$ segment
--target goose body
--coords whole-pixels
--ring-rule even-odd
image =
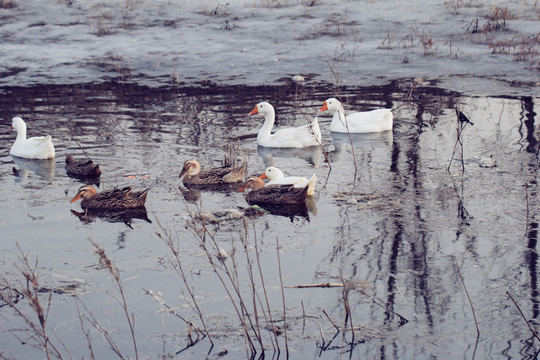
[[[260,102],[255,107],[248,115],[262,114],[265,119],[263,125],[259,131],[257,138],[257,144],[264,147],[283,148],[301,148],[320,145],[322,136],[316,116],[309,124],[297,127],[279,129],[273,133],[271,133],[275,120],[275,111],[272,105],[267,102]]]
[[[275,167],[271,166],[266,168],[264,173],[259,177],[262,179],[268,178],[270,180],[266,184],[266,186],[275,185],[292,185],[297,188],[303,188],[308,185],[307,195],[313,195],[317,179],[317,177],[314,173],[311,178],[307,179],[306,177],[296,176],[285,176],[281,170]]]
[[[51,136],[50,135],[37,137],[26,138],[27,132],[27,127],[25,122],[19,117],[14,117],[12,120],[12,125],[11,127],[17,131],[17,136],[15,141],[11,148],[10,153],[11,155],[29,159],[49,159],[55,157],[55,151]]]
[[[100,169],[98,164],[94,164],[92,160],[88,159],[82,160],[75,160],[72,155],[66,155],[66,166],[65,166],[68,176],[79,177],[99,177],[102,173]]]
[[[201,169],[200,163],[195,159],[190,159],[185,162],[178,178],[183,178],[184,185],[216,185],[237,183],[244,181],[245,173],[247,169],[247,162],[244,162],[239,165],[235,164],[206,169]]]
[[[139,191],[135,192],[131,187],[127,187],[103,191],[99,193],[97,191],[92,185],[84,185],[79,188],[77,193],[71,200],[72,203],[82,198],[81,207],[84,209],[123,209],[143,207],[145,205],[147,194],[150,189],[148,188],[143,191]]]
[[[393,115],[390,109],[379,109],[363,112],[356,112],[346,115],[340,102],[336,98],[332,98],[325,100],[319,112],[328,111],[333,111],[333,117],[330,126],[330,132],[348,133],[371,133],[392,130],[393,124]]]
[[[247,189],[251,190],[246,195],[246,201],[251,204],[263,204],[286,205],[292,205],[305,204],[308,187],[307,185],[300,188],[289,185],[271,185],[265,186],[264,181],[258,177],[250,177],[238,191],[241,192]]]

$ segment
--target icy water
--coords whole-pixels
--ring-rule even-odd
[[[538,97],[472,97],[446,91],[427,81],[411,92],[411,81],[393,82],[386,86],[342,89],[347,109],[366,110],[377,107],[394,108],[395,126],[391,133],[346,136],[329,133],[330,116],[319,116],[323,137],[323,149],[269,151],[258,147],[255,138],[263,118],[246,115],[263,98],[275,104],[278,127],[300,125],[318,112],[323,100],[335,94],[327,92],[328,86],[306,88],[301,95],[295,85],[256,87],[243,86],[153,89],[127,84],[6,88],[2,98],[1,157],[0,178],[3,202],[0,212],[3,254],[0,261],[4,282],[25,285],[19,270],[23,252],[37,268],[43,303],[53,289],[47,325],[53,343],[63,343],[75,357],[89,356],[89,345],[82,328],[88,330],[96,359],[116,356],[87,319],[92,313],[100,327],[107,330],[125,357],[135,357],[130,332],[113,277],[101,267],[90,238],[100,246],[119,269],[129,313],[133,315],[140,358],[205,357],[211,346],[207,338],[177,355],[187,344],[186,323],[165,311],[144,289],[160,292],[164,302],[182,316],[202,327],[187,289],[192,290],[215,346],[208,357],[217,358],[224,349],[231,358],[244,357],[247,345],[234,306],[212,266],[188,221],[190,211],[248,208],[242,193],[203,191],[193,203],[184,199],[178,177],[183,160],[195,157],[205,166],[218,165],[228,144],[240,144],[241,156],[248,160],[250,174],[258,174],[271,163],[290,175],[318,175],[317,192],[307,214],[261,214],[253,216],[208,225],[217,245],[236,258],[241,297],[253,307],[244,239],[254,268],[263,345],[273,354],[272,338],[261,315],[266,308],[260,276],[261,272],[274,322],[283,328],[284,314],[277,249],[279,245],[288,347],[292,358],[449,358],[534,357],[539,347],[507,292],[514,297],[533,327],[539,316],[537,232],[540,205],[537,200],[538,148]],[[72,211],[81,211],[79,203],[69,203],[81,183],[65,175],[64,154],[84,157],[81,147],[103,169],[99,190],[128,185],[138,189],[151,188],[146,207],[150,222],[135,218],[126,223],[111,218],[78,218]],[[17,114],[28,120],[29,135],[52,134],[58,155],[53,163],[23,162],[8,155],[15,133],[9,128],[11,116]],[[43,352],[30,346],[34,341],[19,330],[27,325],[6,306],[1,307],[2,357],[19,359],[43,357]],[[447,172],[456,139],[456,106],[475,123],[463,130],[464,172],[459,151]],[[353,283],[346,299],[341,288],[289,288],[296,285],[339,283]],[[164,241],[168,237],[177,247],[188,287],[174,267],[175,257]],[[344,323],[347,304],[355,334],[336,332]],[[478,341],[473,313],[463,285],[467,288],[481,333]],[[23,298],[17,305],[35,319]],[[284,334],[278,336],[282,357],[286,345]],[[496,167],[481,167],[490,156],[496,161]],[[206,238],[210,254],[217,255],[213,242]],[[224,261],[231,268],[233,256]],[[329,153],[329,162],[324,159],[323,150]]]
[[[538,31],[538,5],[531,1],[468,2],[382,1],[181,1],[88,1],[0,0],[0,243],[0,359],[46,359],[38,317],[21,293],[26,287],[24,259],[38,276],[37,296],[45,310],[50,358],[149,359],[273,357],[299,359],[441,359],[536,358],[540,348],[528,325],[539,332],[538,249],[538,136]],[[249,208],[242,194],[231,190],[188,192],[178,177],[184,160],[196,157],[204,167],[220,165],[228,145],[239,146],[237,160],[248,160],[248,174],[260,174],[269,164],[281,168],[287,175],[318,176],[316,194],[303,209],[275,209],[265,212]],[[79,203],[69,203],[82,182],[67,176],[64,164],[65,154],[92,158],[103,169],[98,191],[125,186],[150,190],[144,214],[83,214]],[[255,140],[263,118],[247,114],[263,99],[276,106],[276,127],[297,126],[318,115],[323,137],[323,146],[297,150],[259,148]],[[346,110],[361,111],[384,107],[394,109],[394,129],[389,133],[345,135],[329,133],[330,115],[317,112],[328,97],[341,97]],[[13,115],[27,120],[28,136],[53,135],[57,158],[51,161],[29,161],[8,155],[16,134],[10,127]],[[243,216],[205,225],[190,218],[200,211],[217,212],[229,209]],[[457,143],[457,107],[475,124],[463,128],[461,144]],[[96,253],[95,242],[119,270],[116,281]],[[294,74],[303,74],[307,81],[300,87],[290,81]],[[269,329],[271,323],[280,328],[275,337]],[[209,336],[202,339],[196,329],[206,330]],[[229,256],[219,261],[219,248]]]

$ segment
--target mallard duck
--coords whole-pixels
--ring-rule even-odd
[[[309,180],[305,177],[295,176],[284,176],[283,172],[279,169],[275,167],[271,166],[266,168],[264,173],[258,177],[262,179],[268,178],[269,182],[265,186],[274,185],[293,185],[294,187],[301,188],[308,186],[307,195],[313,195],[317,179],[317,176],[314,174]]]
[[[19,117],[14,117],[12,120],[12,124],[11,128],[17,130],[17,136],[15,141],[11,148],[10,153],[11,155],[29,159],[49,159],[55,157],[55,151],[51,136],[50,135],[37,137],[26,138],[27,132],[27,127],[25,122]]]
[[[66,165],[65,167],[67,171],[68,176],[79,177],[98,177],[102,174],[98,164],[94,164],[92,160],[88,159],[84,160],[75,160],[72,155],[66,155]]]
[[[346,115],[340,102],[336,98],[332,98],[325,100],[319,112],[328,111],[333,111],[333,117],[330,126],[330,132],[351,133],[366,133],[387,131],[392,130],[393,124],[393,115],[391,109],[379,109],[363,112],[356,112]]]
[[[250,115],[260,114],[264,116],[265,120],[263,125],[259,131],[257,138],[257,144],[264,147],[287,148],[300,148],[320,145],[322,138],[317,118],[316,116],[309,124],[297,127],[280,129],[272,134],[271,131],[275,121],[275,111],[272,105],[267,102],[259,102],[249,114]]]
[[[70,202],[72,203],[82,198],[81,207],[84,209],[118,209],[135,208],[144,206],[146,201],[147,195],[149,188],[142,191],[135,192],[131,187],[127,187],[116,189],[108,190],[98,193],[94,187],[90,185],[84,185],[79,188],[77,193]]]
[[[180,178],[184,177],[183,180],[184,185],[216,185],[229,184],[241,182],[244,180],[244,176],[247,169],[247,162],[243,162],[238,166],[235,164],[201,170],[201,165],[195,158],[185,161],[179,177]]]
[[[251,204],[275,204],[288,205],[305,203],[307,194],[308,186],[301,188],[297,188],[291,185],[273,185],[265,186],[264,182],[261,178],[254,176],[256,177],[250,177],[238,191],[238,192],[242,192],[247,189],[252,189],[246,195],[247,202]]]

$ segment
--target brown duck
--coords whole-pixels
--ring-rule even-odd
[[[230,165],[226,165],[219,167],[201,170],[201,164],[196,159],[192,159],[185,161],[183,168],[178,178],[184,177],[183,180],[184,185],[212,185],[229,184],[241,182],[244,180],[244,176],[247,169],[247,162],[243,162],[239,166],[235,164]]]
[[[145,204],[149,187],[143,191],[134,192],[131,187],[127,187],[105,191],[98,193],[94,187],[90,185],[84,185],[79,188],[77,193],[71,201],[72,203],[82,198],[81,207],[84,209],[123,209],[143,207]]]
[[[102,173],[100,169],[98,164],[94,164],[92,160],[88,159],[82,160],[75,160],[72,155],[66,155],[66,165],[65,167],[67,171],[68,176],[81,177],[99,177]]]
[[[305,203],[307,195],[308,187],[307,185],[301,188],[294,187],[293,185],[271,185],[265,186],[264,181],[258,177],[250,177],[238,191],[241,192],[249,188],[251,191],[246,194],[246,199],[248,203],[274,204],[289,205]]]

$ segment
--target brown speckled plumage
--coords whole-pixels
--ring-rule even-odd
[[[66,165],[65,167],[67,171],[68,176],[81,177],[98,177],[102,174],[98,164],[94,164],[92,160],[88,159],[80,160],[76,160],[70,155],[66,155]]]
[[[263,180],[258,177],[250,177],[238,191],[241,192],[248,188],[252,190],[246,194],[246,200],[248,203],[273,204],[277,204],[288,205],[305,203],[307,195],[308,186],[301,188],[297,188],[292,185],[272,185],[264,186]]]
[[[74,202],[81,198],[82,198],[81,207],[84,209],[118,209],[135,208],[144,206],[146,201],[147,195],[149,188],[142,191],[133,191],[131,187],[127,187],[104,191],[99,193],[97,191],[92,185],[84,185],[79,188],[77,193],[71,201]]]
[[[219,167],[207,169],[202,169],[198,161],[194,159],[190,159],[185,162],[181,172],[178,178],[183,178],[183,183],[186,185],[213,185],[237,183],[243,181],[247,167],[247,162],[244,162],[239,165],[234,164],[232,165],[226,165]]]

